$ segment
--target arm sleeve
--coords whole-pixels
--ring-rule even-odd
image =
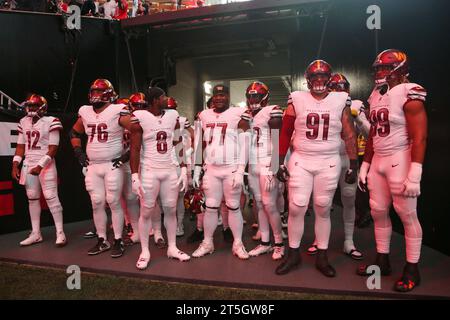
[[[22,132],[23,131],[19,131],[17,142],[17,144],[26,144],[25,138]]]
[[[424,102],[426,101],[426,97],[427,93],[425,89],[422,87],[418,85],[415,86],[410,88],[409,87],[407,94],[407,102],[414,100],[418,100]]]
[[[283,111],[279,106],[275,106],[270,112],[270,118],[277,118],[279,119],[283,117]]]
[[[63,129],[61,121],[57,118],[54,118],[49,127],[49,132],[56,131],[54,130],[58,131]]]
[[[291,115],[284,115],[282,122],[282,126],[281,130],[279,148],[279,152],[281,156],[285,156],[289,148],[294,128],[295,117]]]
[[[49,132],[49,145],[59,145],[60,138],[60,134],[59,130],[53,130]]]

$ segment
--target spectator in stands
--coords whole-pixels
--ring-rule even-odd
[[[61,0],[57,0],[57,12],[60,13],[68,13],[68,5],[65,1]]]
[[[116,16],[115,14],[114,18],[120,20],[127,19],[128,17],[128,2],[125,0],[119,0],[118,3],[118,5],[116,11]]]
[[[144,15],[148,15],[150,12],[150,8],[151,2],[146,0],[144,0],[142,4],[142,6],[144,9]]]
[[[117,4],[116,0],[107,0],[107,2],[103,4],[104,16],[104,17],[108,19],[112,19],[115,15]]]
[[[138,0],[138,5],[135,16],[139,16],[146,15],[146,10],[144,6],[144,5],[141,0]]]
[[[81,9],[81,15],[92,16],[97,16],[96,6],[93,0],[85,0]]]

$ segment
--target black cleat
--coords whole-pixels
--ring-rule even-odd
[[[396,282],[394,286],[394,290],[400,292],[407,292],[412,291],[415,287],[420,285],[421,279],[417,263],[413,264],[414,263],[406,263],[406,264],[403,270],[403,274],[401,278]]]
[[[383,276],[388,276],[391,274],[392,270],[390,264],[389,258],[389,254],[385,254],[377,253],[376,259],[374,263],[372,265],[375,265],[379,267],[381,272],[382,277]],[[358,267],[357,272],[358,275],[363,276],[371,276],[373,272],[368,272],[368,269],[371,265],[362,265]]]
[[[105,251],[109,250],[111,247],[108,241],[102,238],[98,238],[97,244],[88,251],[88,255],[96,255]]]
[[[336,276],[336,272],[334,268],[329,264],[327,256],[327,250],[323,250],[319,249],[317,251],[316,262],[315,264],[317,269],[324,275],[327,277],[334,277]]]
[[[131,224],[129,223],[125,226],[124,227],[124,233],[129,236],[131,236],[133,233],[133,229]]]
[[[229,228],[222,230],[224,241],[227,243],[232,243],[234,242],[234,238],[232,232],[230,228]]]
[[[293,249],[293,248],[288,247],[288,251],[280,265],[276,268],[275,273],[275,274],[279,275],[283,275],[288,273],[293,270],[299,267],[300,263],[301,263],[300,248]]]
[[[187,243],[194,243],[203,241],[204,237],[204,232],[203,230],[201,231],[196,228],[194,232],[187,238]]]
[[[125,250],[124,247],[124,241],[123,243],[122,239],[115,239],[113,245],[111,253],[111,257],[113,258],[117,258],[122,256]]]

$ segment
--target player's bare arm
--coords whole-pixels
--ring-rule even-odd
[[[17,144],[14,157],[13,159],[12,172],[12,178],[17,181],[19,181],[20,177],[20,173],[19,166],[24,156],[25,152],[25,144]]]
[[[141,126],[140,125],[136,123],[132,123],[130,127],[130,165],[132,173],[138,173],[139,169],[140,159],[140,151],[141,151],[143,131]]]
[[[78,117],[70,132],[70,136],[71,142],[74,152],[75,155],[79,162],[82,167],[86,167],[88,165],[89,161],[89,160],[85,152],[83,151],[82,146],[81,138],[85,132],[83,124],[81,117]]]
[[[411,162],[423,163],[427,144],[427,117],[424,105],[422,101],[417,100],[413,100],[405,103],[404,109],[409,135],[412,143],[411,146]]]

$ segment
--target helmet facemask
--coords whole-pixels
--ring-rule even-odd
[[[255,90],[251,90],[246,93],[247,102],[247,106],[253,111],[259,110],[260,109],[266,106],[268,101],[268,93],[264,94],[259,93]]]
[[[330,79],[330,75],[325,73],[315,73],[317,74],[312,74],[307,80],[310,91],[318,94],[322,94],[328,91],[328,84]]]

